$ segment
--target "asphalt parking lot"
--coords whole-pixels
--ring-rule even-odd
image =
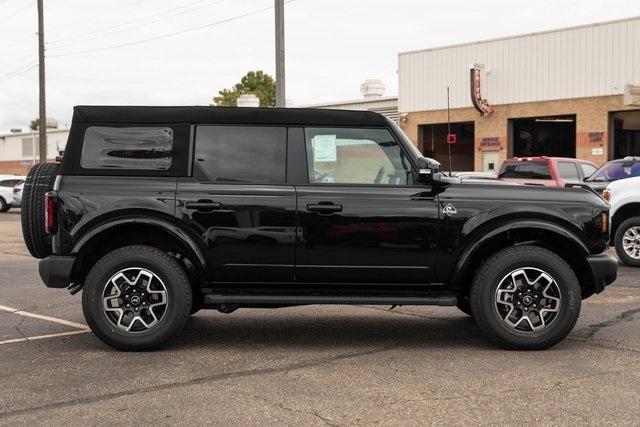
[[[606,291],[584,302],[581,317],[570,337],[550,350],[538,352],[507,352],[491,346],[483,338],[472,320],[453,308],[429,307],[404,307],[389,311],[382,307],[317,306],[271,310],[239,310],[229,315],[207,310],[194,316],[177,342],[165,350],[148,353],[122,353],[109,348],[85,329],[79,295],[71,296],[64,290],[46,290],[37,277],[37,261],[29,256],[22,242],[18,210],[0,216],[0,424],[126,424],[140,421],[164,424],[320,424],[339,425],[362,424],[452,424],[595,423],[637,424],[640,416],[640,270],[621,267],[618,281]]]

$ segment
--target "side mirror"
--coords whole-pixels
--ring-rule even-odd
[[[440,171],[440,163],[433,159],[424,157],[420,157],[418,160],[418,166],[419,170],[418,177],[418,181],[424,183],[431,183]]]

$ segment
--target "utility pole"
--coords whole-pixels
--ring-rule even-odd
[[[43,0],[37,0],[38,22],[38,50],[39,72],[39,121],[38,125],[39,133],[39,154],[40,162],[46,162],[47,158],[47,146],[46,123],[46,110],[45,87],[44,36]]]
[[[284,21],[284,0],[275,0],[275,39],[276,61],[276,107],[286,107],[285,82],[285,54]]]

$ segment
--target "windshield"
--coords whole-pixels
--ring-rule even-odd
[[[520,162],[508,163],[503,163],[499,174],[499,178],[531,179],[547,180],[551,180],[551,177],[547,162],[518,161]]]
[[[613,181],[633,177],[640,176],[640,162],[628,161],[630,162],[610,162],[604,165],[589,177],[585,179],[585,181],[592,182],[604,182]]]

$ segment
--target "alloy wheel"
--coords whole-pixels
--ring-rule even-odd
[[[623,248],[627,255],[634,259],[640,259],[640,226],[634,226],[627,229],[622,238],[622,244]]]
[[[128,332],[143,332],[152,328],[160,322],[167,310],[168,302],[167,290],[161,279],[151,271],[140,267],[121,269],[107,281],[102,293],[102,304],[104,313],[109,321],[119,329]]]
[[[523,332],[537,332],[546,328],[555,321],[558,316],[562,302],[560,290],[556,281],[545,271],[532,267],[524,267],[512,271],[501,279],[495,293],[495,307],[499,316],[508,327]]]

